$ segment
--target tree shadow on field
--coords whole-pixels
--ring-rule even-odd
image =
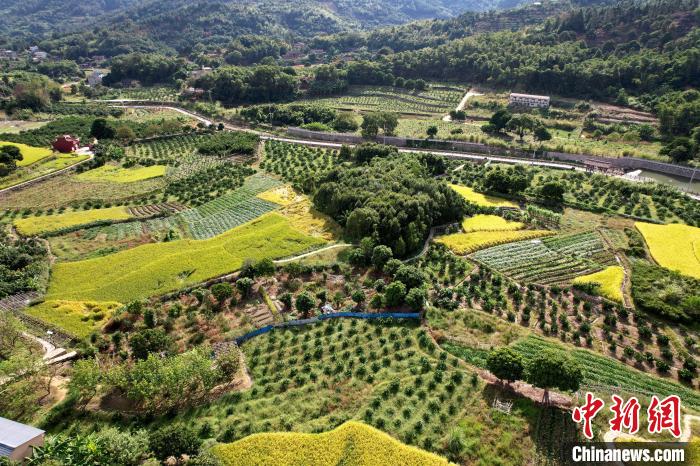
[[[526,420],[528,424],[530,437],[535,446],[536,453],[535,464],[542,465],[567,465],[572,464],[567,447],[571,443],[581,441],[580,433],[578,428],[571,418],[570,411],[553,406],[546,406],[540,403],[519,395],[507,386],[487,384],[482,391],[482,396],[491,409],[493,415],[508,416],[517,416]],[[500,412],[491,406],[496,399],[502,402],[512,402],[511,414]]]

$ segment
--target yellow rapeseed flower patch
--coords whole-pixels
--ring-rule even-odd
[[[700,228],[679,224],[659,225],[640,222],[634,224],[643,236],[655,261],[664,267],[695,278],[700,280]]]
[[[58,327],[79,338],[84,338],[88,336],[94,331],[99,331],[112,315],[112,313],[122,305],[116,302],[65,301],[59,300],[55,301],[46,301],[25,309],[26,313],[56,327]]]
[[[284,206],[287,206],[300,200],[303,196],[299,194],[289,185],[282,185],[256,195],[258,198]]]
[[[520,230],[518,231],[480,231],[468,233],[460,233],[448,235],[438,238],[436,241],[445,245],[457,254],[464,255],[472,253],[482,249],[512,242],[520,241],[553,235],[554,232],[543,230]]]
[[[622,286],[624,279],[624,269],[620,266],[610,266],[599,272],[575,278],[573,281],[574,284],[583,284],[587,283],[599,285],[599,293],[603,296],[617,302],[623,302]]]
[[[511,207],[518,208],[517,204],[508,200],[475,192],[472,188],[451,184],[450,187],[459,194],[467,201],[480,206],[489,207]]]
[[[73,211],[60,214],[24,218],[16,220],[13,223],[19,233],[26,236],[36,235],[64,229],[81,225],[85,225],[100,221],[113,221],[126,220],[133,217],[128,211],[125,206],[88,210],[82,211]]]
[[[446,466],[450,464],[446,459],[415,447],[405,445],[387,434],[360,422],[350,421],[331,431],[319,434],[295,433],[268,433],[254,434],[233,443],[213,446],[212,452],[227,466],[266,466],[270,465],[281,466],[333,466],[337,465],[358,466],[385,465],[436,466]]]
[[[22,167],[28,166],[52,155],[53,151],[47,148],[35,147],[23,144],[10,142],[0,141],[0,146],[11,145],[19,148],[23,158],[22,160],[17,162],[17,166]]]
[[[468,233],[470,232],[483,231],[511,231],[520,230],[525,227],[523,223],[510,221],[496,215],[476,215],[476,216],[465,219],[462,224],[463,230]]]
[[[207,240],[185,239],[144,245],[105,256],[76,262],[57,263],[52,269],[47,299],[64,300],[116,301],[124,303],[176,290],[218,276],[237,270],[246,259],[280,258],[294,255],[324,244],[324,239],[311,237],[292,227],[289,220],[277,213],[273,212]]]
[[[130,183],[164,176],[167,170],[167,166],[156,165],[145,167],[131,168],[127,168],[111,165],[103,165],[103,166],[87,171],[76,176],[76,178],[83,181],[121,183]]]

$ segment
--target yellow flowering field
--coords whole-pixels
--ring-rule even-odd
[[[311,237],[294,228],[286,218],[275,212],[271,212],[256,219],[212,238],[204,240],[185,239],[144,245],[105,256],[81,261],[58,263],[52,268],[47,299],[62,300],[82,300],[127,302],[172,291],[237,270],[246,259],[256,260],[291,256],[324,244],[324,239]]]
[[[112,313],[122,305],[116,302],[67,301],[59,300],[55,301],[46,301],[25,309],[26,313],[56,327],[58,327],[79,338],[84,338],[88,336],[94,331],[99,331],[112,315]]]
[[[486,248],[502,244],[553,235],[555,232],[544,230],[520,230],[518,231],[479,231],[468,233],[460,233],[448,235],[438,238],[436,241],[445,245],[458,255],[465,255]]]
[[[76,178],[83,181],[98,182],[127,183],[135,182],[165,176],[168,167],[161,165],[156,165],[145,167],[127,168],[111,165],[104,165],[102,166],[82,173],[76,176]]]
[[[126,207],[120,206],[116,207],[78,211],[73,211],[60,214],[34,217],[29,217],[16,220],[13,223],[18,232],[23,235],[28,236],[41,234],[76,226],[89,224],[94,222],[111,220],[116,221],[129,219],[133,217],[128,211]]]
[[[17,166],[22,167],[28,166],[52,155],[53,151],[47,148],[29,146],[24,144],[10,142],[0,141],[0,146],[10,145],[19,148],[23,158],[22,160],[17,162]]]
[[[658,264],[664,267],[695,278],[700,279],[700,240],[700,228],[679,224],[659,225],[641,222],[636,222],[635,226],[642,234],[653,258]]]
[[[524,223],[509,221],[497,215],[485,215],[481,214],[465,219],[462,223],[463,231],[469,233],[479,231],[512,231],[524,229]]]
[[[518,208],[517,204],[508,200],[475,192],[472,188],[451,184],[450,187],[459,194],[467,201],[480,206],[489,207],[511,207]]]
[[[587,283],[599,285],[599,293],[603,296],[617,302],[623,302],[622,286],[624,279],[624,269],[620,266],[610,266],[605,269],[596,273],[591,274],[575,278],[573,281],[574,284],[585,284]]]
[[[302,465],[307,466],[334,466],[339,464],[357,466],[386,465],[435,466],[446,466],[450,464],[446,459],[415,447],[405,445],[387,434],[360,422],[350,421],[331,431],[319,434],[297,433],[266,433],[254,434],[232,443],[215,445],[212,450],[225,466],[265,466],[269,465],[282,466]]]

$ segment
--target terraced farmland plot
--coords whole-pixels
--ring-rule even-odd
[[[279,175],[286,181],[300,183],[314,175],[322,175],[336,166],[338,162],[338,151],[310,147],[268,140],[265,144],[265,159],[260,166],[267,171]]]
[[[129,211],[134,217],[141,218],[145,218],[164,213],[176,213],[185,210],[184,206],[178,203],[167,203],[155,204],[139,206],[129,207]]]
[[[362,86],[353,86],[346,95],[333,98],[327,98],[312,100],[316,104],[325,105],[335,108],[366,110],[372,110],[393,111],[401,113],[411,113],[438,114],[447,113],[455,108],[459,103],[464,93],[455,89],[438,89],[432,88],[419,92],[414,92],[392,87]]]
[[[607,248],[597,231],[567,235],[560,235],[542,239],[523,241],[501,245],[486,249],[473,254],[473,258],[500,272],[520,282],[530,282],[548,285],[569,283],[573,278],[601,270],[604,266],[615,264],[614,256]]]
[[[254,175],[246,180],[242,187],[233,192],[195,208],[182,212],[179,216],[188,227],[193,239],[204,239],[211,238],[235,227],[243,224],[280,207],[276,204],[256,197],[257,195],[281,184],[278,180],[262,175]]]
[[[584,385],[592,385],[599,386],[618,394],[622,391],[627,391],[649,395],[653,394],[662,397],[673,394],[681,396],[683,403],[696,409],[700,409],[700,392],[680,385],[668,380],[650,376],[631,368],[620,362],[583,349],[573,349],[573,350],[538,336],[529,336],[514,343],[512,347],[526,359],[530,358],[548,349],[565,351],[573,357],[580,365],[583,371],[584,379]]]
[[[109,241],[119,241],[136,238],[146,234],[155,234],[166,233],[170,230],[181,230],[181,221],[178,216],[149,219],[145,221],[137,221],[92,228],[85,230],[82,236],[85,239],[94,239],[101,237]]]
[[[143,235],[143,228],[144,222],[133,221],[135,222],[129,222],[111,225],[89,228],[83,231],[82,238],[89,240],[94,240],[98,238],[103,238],[109,241],[120,241],[129,238],[137,237]]]
[[[207,136],[200,134],[187,134],[142,142],[131,145],[126,148],[126,158],[139,160],[144,159],[154,160],[160,163],[172,165],[177,165],[179,161],[195,152],[198,145]]]
[[[105,99],[126,99],[150,101],[165,102],[175,102],[178,100],[179,92],[175,87],[144,87],[141,88],[114,89],[100,98]]]
[[[123,303],[180,289],[239,269],[245,260],[273,259],[295,255],[323,245],[326,241],[308,236],[291,227],[289,221],[279,214],[270,213],[262,217],[216,237],[201,241],[186,239],[148,244],[112,254],[87,260],[54,264],[51,271],[51,279],[47,293],[47,300],[114,301]]]

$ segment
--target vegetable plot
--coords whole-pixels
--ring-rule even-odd
[[[215,236],[258,217],[279,207],[275,203],[258,198],[257,195],[279,185],[279,181],[263,175],[254,175],[246,180],[242,187],[233,192],[206,203],[196,208],[182,212],[179,216],[189,228],[193,238],[198,239],[207,239]]]
[[[608,251],[604,242],[596,231],[565,235],[559,235],[541,240],[519,242],[497,246],[477,252],[472,256],[477,260],[496,270],[505,274],[519,282],[533,282],[547,285],[569,283],[573,278],[601,270],[603,266],[615,264],[614,256]]]

